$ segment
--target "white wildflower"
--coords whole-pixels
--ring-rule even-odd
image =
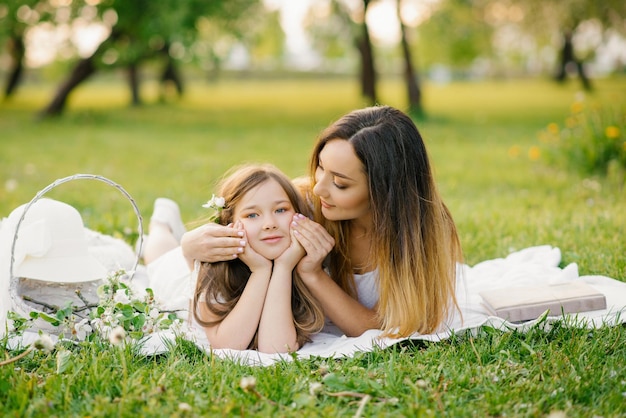
[[[225,197],[215,196],[213,193],[211,199],[210,198],[207,202],[201,206],[208,209],[214,209],[219,210],[224,208],[225,204]]]
[[[88,335],[90,335],[93,331],[93,329],[90,324],[88,318],[84,318],[79,322],[74,325],[74,331],[76,336],[79,341],[84,341]]]
[[[112,329],[109,335],[109,339],[112,345],[118,345],[123,342],[125,337],[126,337],[126,333],[124,329],[120,326],[117,327],[113,329]]]
[[[118,289],[115,294],[114,298],[114,302],[117,303],[127,304],[130,303],[130,300],[125,289]]]
[[[244,391],[255,389],[256,383],[256,378],[252,376],[244,376],[246,377],[242,377],[240,381],[240,385],[241,389],[246,390]]]

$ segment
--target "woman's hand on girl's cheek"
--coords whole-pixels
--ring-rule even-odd
[[[239,258],[245,263],[252,272],[264,269],[269,269],[271,272],[272,266],[272,261],[267,259],[252,249],[246,236],[243,228],[243,224],[239,221],[235,223],[234,228],[244,233],[243,238],[246,242],[243,252],[239,254]]]
[[[215,223],[208,223],[185,233],[181,240],[181,246],[185,257],[201,261],[212,262],[227,261],[237,257],[243,250],[245,244],[243,232],[230,227],[223,226]]]
[[[315,272],[322,269],[322,263],[335,244],[334,240],[324,227],[300,214],[296,214],[292,223],[292,229],[293,233],[306,252],[306,254],[300,261],[297,266],[297,271],[302,275]]]

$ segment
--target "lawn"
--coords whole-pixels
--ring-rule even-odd
[[[0,368],[0,400],[3,416],[185,416],[226,415],[337,416],[444,415],[541,416],[560,410],[569,416],[618,416],[626,414],[626,328],[616,327],[590,331],[559,325],[548,331],[535,330],[525,334],[483,330],[476,336],[460,336],[438,344],[399,347],[335,361],[321,359],[301,360],[263,368],[250,368],[202,354],[183,342],[166,355],[150,359],[96,344],[71,349],[70,366],[58,370],[55,355],[36,353],[11,366]],[[201,205],[210,197],[216,180],[229,166],[247,161],[269,161],[293,176],[305,174],[310,150],[319,131],[350,109],[362,107],[355,82],[339,80],[260,81],[232,79],[213,84],[191,83],[183,100],[169,104],[157,103],[155,85],[146,85],[147,105],[130,109],[125,86],[98,80],[74,93],[64,117],[53,120],[36,120],[36,111],[44,106],[54,87],[46,84],[25,85],[11,101],[0,104],[0,215],[4,216],[56,179],[79,173],[96,173],[119,183],[134,197],[145,219],[149,217],[154,199],[164,195],[179,201],[185,219],[191,221],[203,216]],[[439,187],[457,222],[467,264],[508,255],[511,251],[545,243],[562,248],[563,265],[578,262],[580,274],[599,274],[626,281],[626,200],[622,178],[586,177],[546,161],[539,133],[551,123],[564,124],[573,103],[582,99],[576,82],[560,86],[540,79],[427,85],[424,94],[428,119],[417,122],[432,158]],[[83,180],[62,184],[48,194],[79,207],[88,226],[132,239],[138,224],[129,204],[118,191],[102,183]],[[583,106],[626,105],[626,78],[596,81],[596,91],[585,96]],[[380,102],[403,108],[406,103],[398,82],[391,80],[380,83]],[[238,386],[243,376],[256,377],[256,391],[244,391]],[[322,393],[311,395],[309,385],[323,381]]]

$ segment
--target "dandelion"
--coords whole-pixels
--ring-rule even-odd
[[[240,386],[244,391],[253,390],[255,389],[256,385],[256,378],[252,376],[246,376],[241,378],[240,382]]]
[[[5,188],[7,192],[12,192],[16,190],[18,186],[18,181],[14,179],[7,179],[5,183]]]
[[[510,147],[507,153],[508,153],[509,157],[513,158],[517,158],[520,154],[521,150],[519,146],[515,145]]]
[[[126,334],[125,330],[120,326],[115,327],[117,328],[112,329],[109,335],[109,341],[114,345],[118,345],[123,342],[126,335]]]
[[[557,135],[559,132],[559,128],[558,124],[554,123],[550,123],[547,128],[550,133],[554,135]]]
[[[309,392],[311,396],[316,396],[322,392],[323,388],[323,387],[322,383],[318,382],[312,382],[309,386]]]
[[[37,340],[33,343],[33,345],[36,349],[41,350],[46,352],[50,352],[54,349],[54,345],[55,345],[51,338],[48,334],[41,334]]]
[[[531,161],[535,161],[539,159],[541,156],[541,152],[538,146],[531,146],[528,152],[528,156]]]
[[[191,412],[192,410],[192,408],[188,403],[184,402],[180,402],[178,406],[179,411],[187,412]]]
[[[619,137],[620,133],[620,131],[618,127],[610,125],[612,126],[606,126],[605,133],[606,137],[610,139],[615,139]]]
[[[583,104],[581,102],[577,101],[571,105],[571,112],[574,113],[578,113],[582,112],[583,108]]]
[[[318,371],[321,376],[324,376],[330,373],[330,369],[328,365],[326,364],[321,364],[319,367]]]

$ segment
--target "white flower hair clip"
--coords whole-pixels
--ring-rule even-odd
[[[214,209],[219,211],[220,210],[224,208],[225,204],[225,197],[215,196],[213,193],[211,199],[210,198],[207,202],[201,206],[208,209]]]
[[[208,209],[212,209],[216,212],[209,218],[214,222],[219,222],[220,214],[225,205],[225,198],[220,196],[216,196],[213,193],[212,196],[206,203],[201,206]]]

